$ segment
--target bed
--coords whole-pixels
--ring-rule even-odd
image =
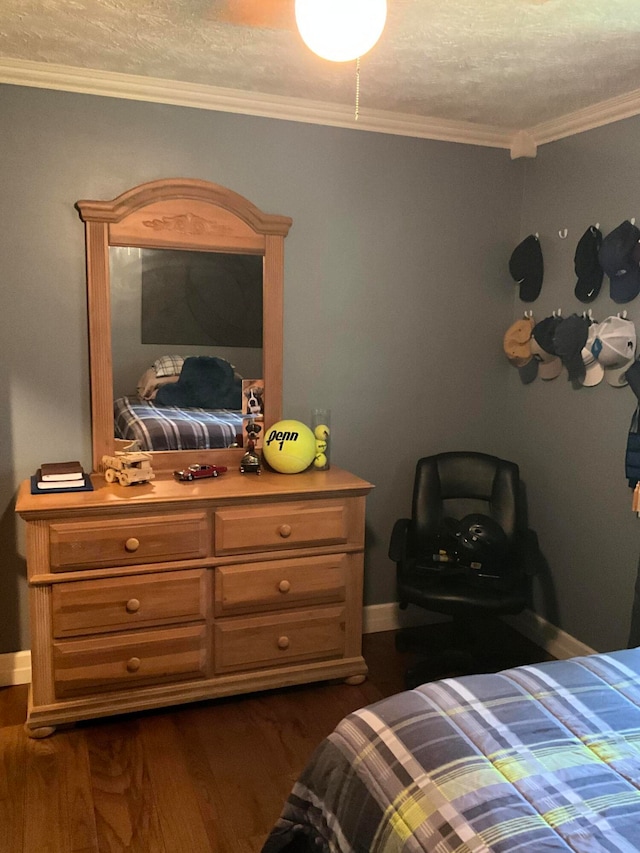
[[[473,851],[526,851],[532,853],[640,850],[640,648],[515,668],[496,674],[469,676],[430,683],[388,698],[347,716],[317,749],[295,785],[274,828],[266,840],[262,853],[301,853],[327,851],[469,853]]]
[[[115,438],[138,442],[142,451],[197,450],[229,447],[243,430],[243,419],[240,411],[222,409],[212,410],[197,407],[185,408],[155,405],[152,401],[140,401],[126,397],[116,399],[114,406]]]
[[[199,450],[229,447],[243,431],[242,404],[242,378],[226,359],[208,356],[186,357],[179,355],[166,355],[157,359],[144,372],[138,381],[136,395],[118,397],[114,402],[114,423],[115,437],[129,442],[136,441],[142,451]]]

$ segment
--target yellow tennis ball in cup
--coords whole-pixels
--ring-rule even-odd
[[[330,430],[328,426],[324,424],[318,424],[314,430],[314,434],[316,439],[322,439],[326,440],[330,434]]]
[[[327,456],[323,453],[319,453],[315,456],[313,464],[315,468],[322,469],[327,466]]]

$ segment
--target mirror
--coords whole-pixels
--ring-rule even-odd
[[[196,179],[166,179],[140,185],[109,201],[78,201],[76,205],[85,224],[92,416],[93,468],[97,472],[103,454],[113,454],[118,440],[142,437],[143,449],[152,449],[154,470],[167,471],[196,461],[235,465],[244,451],[230,447],[243,425],[239,410],[253,391],[263,389],[264,424],[280,420],[282,404],[282,339],[284,240],[292,223],[289,217],[262,213],[250,201],[223,187]],[[185,417],[187,426],[170,419]]]

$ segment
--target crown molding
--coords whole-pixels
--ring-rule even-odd
[[[0,83],[188,107],[396,135],[506,149],[510,151],[512,159],[536,156],[538,146],[640,114],[640,89],[528,128],[507,128],[360,108],[357,121],[354,108],[322,102],[254,93],[199,84],[23,60],[0,59]]]
[[[169,80],[21,60],[2,59],[0,63],[0,83],[182,106],[374,132],[509,149],[514,131],[469,123],[360,108],[358,121],[352,107],[278,96],[274,96]]]
[[[528,128],[526,132],[540,145],[623,120],[640,114],[640,88],[631,92],[598,103],[589,107],[578,110],[552,120]]]

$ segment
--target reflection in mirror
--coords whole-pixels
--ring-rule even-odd
[[[139,397],[140,379],[156,360],[168,355],[193,356],[214,356],[229,362],[241,378],[262,377],[262,257],[255,255],[112,247],[109,251],[110,264],[112,353],[114,401],[121,397]]]

